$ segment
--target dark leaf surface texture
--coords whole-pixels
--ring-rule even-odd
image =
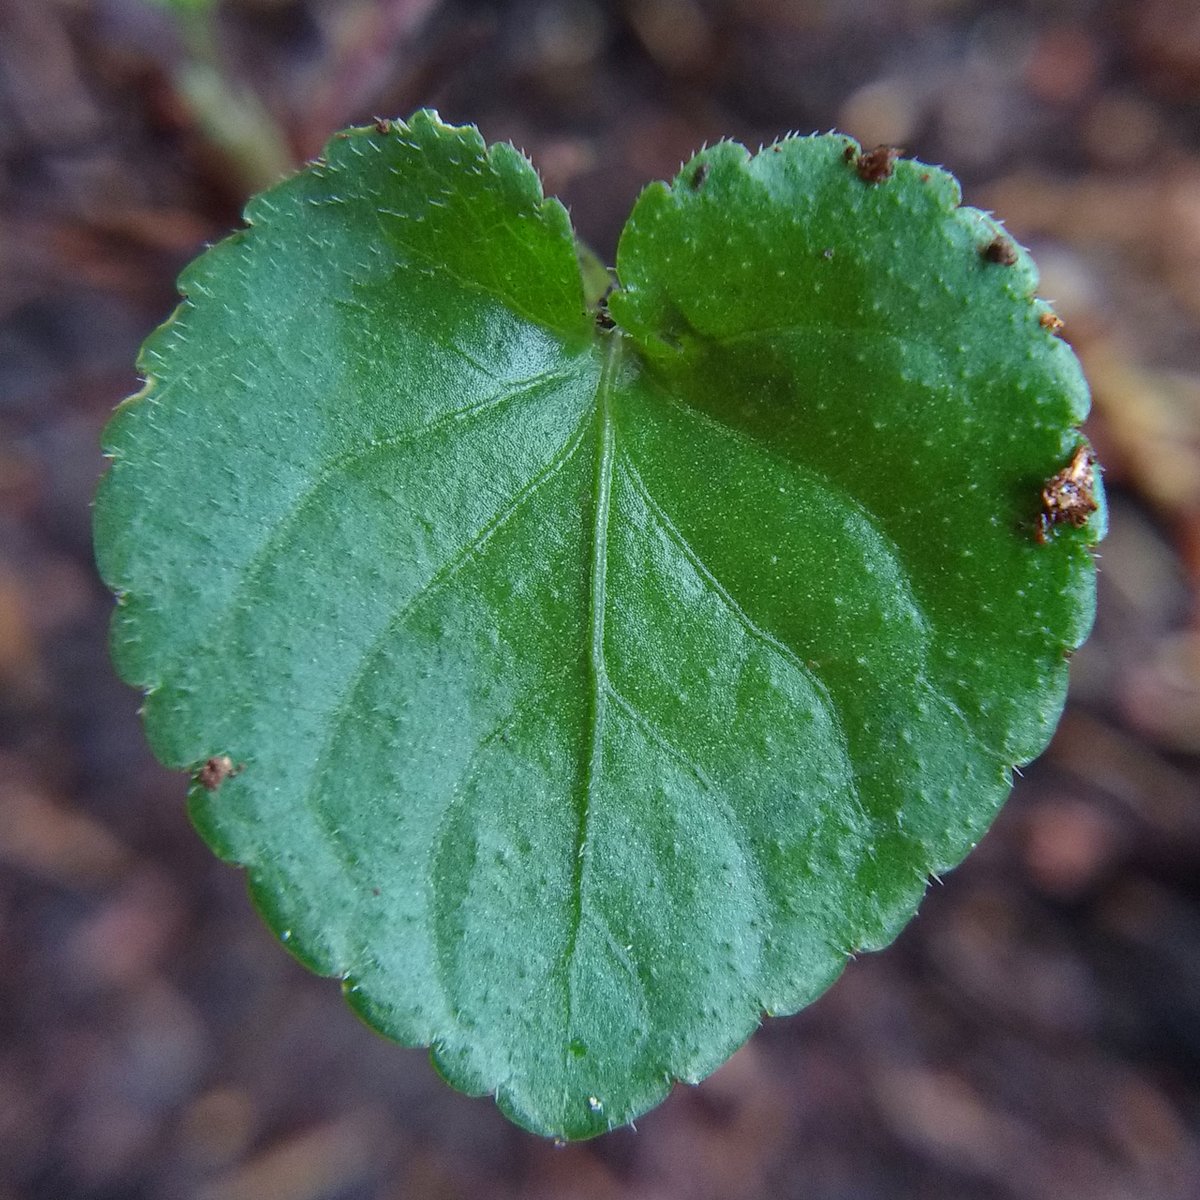
[[[574,1139],[624,1123],[722,1063],[767,1014],[794,1012],[819,996],[855,951],[884,946],[912,915],[931,875],[955,865],[988,827],[1010,786],[1011,769],[1045,747],[1064,701],[1068,653],[1086,636],[1094,609],[1092,553],[1105,513],[1037,540],[1040,490],[1079,448],[1088,394],[1074,354],[1050,329],[1026,252],[999,264],[985,250],[1001,233],[943,171],[904,159],[876,183],[855,171],[856,144],[840,135],[786,139],[755,154],[722,142],[641,195],[622,236],[608,322],[586,308],[570,219],[519,152],[425,114],[336,136],[323,159],[249,203],[246,228],[208,251],[182,276],[183,305],[143,348],[144,390],[116,412],[105,437],[112,463],[96,503],[96,544],[102,572],[119,596],[112,647],[122,675],[145,690],[145,728],[162,761],[193,772],[192,819],[218,854],[245,867],[263,917],[306,965],[342,979],[349,1001],[373,1027],[404,1043],[428,1045],[444,1077],[539,1132]],[[199,779],[214,755],[235,765],[212,787]]]

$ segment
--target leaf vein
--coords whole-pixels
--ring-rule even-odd
[[[590,807],[600,782],[603,763],[603,738],[607,689],[607,674],[604,649],[607,585],[608,532],[612,495],[612,478],[615,455],[615,429],[610,404],[612,384],[617,371],[621,339],[613,336],[608,343],[603,366],[597,386],[595,420],[597,428],[595,471],[595,491],[589,599],[590,634],[589,661],[591,706],[585,772],[576,806],[576,847],[572,866],[571,913],[568,938],[563,960],[568,1041],[573,1024],[573,986],[571,977],[583,914],[583,895]]]
[[[549,685],[530,692],[512,707],[478,742],[464,765],[450,799],[440,814],[435,832],[431,840],[430,863],[435,864],[442,858],[451,830],[451,821],[461,799],[466,795],[476,773],[481,756],[498,738],[512,730],[540,701],[544,701],[571,673],[570,665]],[[430,870],[428,880],[430,898],[430,926],[438,976],[449,1002],[454,990],[452,981],[453,949],[441,931],[452,902],[460,902],[465,894],[465,880],[456,878],[452,882],[445,873],[435,868]],[[451,1000],[451,1016],[458,1021],[460,1015]],[[454,890],[448,895],[447,886],[452,883]]]
[[[501,408],[507,402],[534,394],[542,387],[570,379],[572,371],[544,372],[523,382],[517,389],[494,395],[445,414],[416,428],[371,441],[368,445],[355,447],[334,459],[297,494],[280,517],[269,527],[265,538],[240,570],[238,582],[212,624],[216,629],[226,625],[236,614],[245,595],[261,578],[271,561],[274,553],[322,489],[332,480],[352,466],[366,462],[376,455],[424,440],[462,422]]]
[[[387,640],[419,606],[446,584],[469,562],[474,559],[491,538],[521,510],[543,486],[561,470],[583,443],[590,414],[585,414],[568,441],[544,468],[498,513],[483,527],[413,595],[397,608],[389,620],[363,651],[355,668],[344,685],[330,712],[327,734],[314,759],[309,783],[301,802],[314,816],[334,847],[342,856],[349,876],[353,870],[337,832],[317,802],[328,766],[329,756],[356,708],[357,695]]]
[[[836,735],[851,797],[865,819],[870,819],[862,798],[849,736],[839,707],[825,681],[787,645],[768,631],[757,625],[718,579],[652,495],[631,456],[622,448],[621,459],[635,490],[651,515],[684,556],[704,584],[751,637],[779,656],[802,676],[822,699],[826,714]]]
[[[725,817],[730,837],[736,847],[742,862],[752,871],[756,907],[768,922],[771,917],[770,892],[765,883],[766,873],[755,848],[741,836],[738,808],[728,790],[713,779],[702,766],[691,758],[661,724],[636,705],[610,682],[608,688],[611,698],[659,749],[689,772],[721,809]]]

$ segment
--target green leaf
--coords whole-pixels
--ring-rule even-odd
[[[1064,700],[1067,653],[1085,637],[1093,612],[1092,542],[1102,534],[1103,507],[1081,527],[1038,517],[1072,495],[1085,509],[1091,480],[1053,483],[1077,449],[1088,394],[1074,355],[1052,333],[1031,264],[941,171],[905,160],[874,174],[846,137],[789,138],[756,155],[721,143],[642,195],[621,240],[610,324],[588,313],[569,218],[518,153],[422,112],[409,122],[339,134],[324,160],[251,202],[247,228],[208,252],[181,279],[185,303],[143,349],[146,390],[119,409],[106,434],[112,464],[96,503],[100,569],[120,596],[112,649],[123,676],[146,689],[146,732],[162,761],[193,770],[192,818],[219,854],[246,867],[263,916],[309,967],[344,979],[350,1003],[389,1037],[431,1046],[438,1069],[466,1092],[492,1092],[510,1117],[537,1132],[581,1138],[635,1118],[679,1080],[703,1079],[770,1013],[793,1012],[818,996],[854,951],[885,945],[912,914],[931,875],[955,864],[987,828],[1010,786],[1010,769],[1044,747]]]

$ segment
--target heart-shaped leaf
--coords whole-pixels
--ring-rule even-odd
[[[956,863],[987,827],[1010,786],[1010,768],[1043,748],[1063,702],[1067,653],[1085,637],[1094,605],[1090,545],[1102,532],[1099,487],[1077,431],[1088,395],[1076,361],[1034,294],[1033,266],[988,217],[964,207],[948,174],[834,137],[789,138],[752,157],[736,144],[717,145],[641,197],[621,241],[611,314],[587,312],[569,220],[518,153],[427,114],[338,136],[324,160],[250,203],[247,228],[208,252],[182,278],[186,301],[143,351],[147,387],[113,418],[95,526],[101,570],[120,595],[113,650],[124,677],[146,688],[146,729],[162,761],[193,770],[192,817],[218,853],[245,866],[264,917],[313,970],[342,977],[350,1000],[374,1027],[404,1042],[431,1045],[438,1068],[460,1089],[493,1093],[513,1119],[540,1132],[578,1138],[629,1120],[661,1099],[676,1078],[697,1081],[733,1052],[766,1013],[793,1012],[820,994],[855,950],[885,945],[914,911],[929,876]]]

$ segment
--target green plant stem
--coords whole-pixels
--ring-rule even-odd
[[[587,244],[577,237],[575,241],[576,250],[583,282],[585,304],[590,309],[595,309],[605,300],[613,285],[613,274],[598,256]]]
[[[174,82],[203,136],[227,158],[243,191],[251,195],[287,175],[295,166],[282,128],[257,96],[232,78],[224,67],[216,38],[215,9],[205,6],[180,13],[179,19],[187,57],[176,73]]]

